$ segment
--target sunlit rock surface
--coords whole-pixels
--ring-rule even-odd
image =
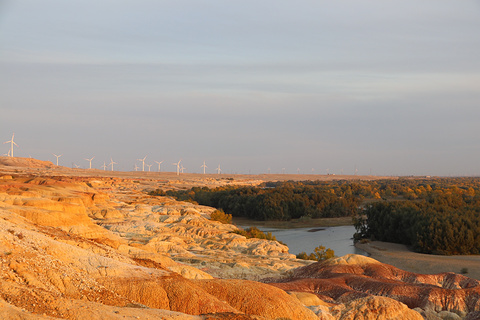
[[[309,293],[314,294],[325,302],[337,305],[329,309],[322,308],[323,315],[332,315],[336,319],[351,319],[344,315],[344,309],[354,309],[361,313],[370,308],[377,309],[383,314],[393,314],[393,310],[380,311],[395,305],[384,301],[377,301],[379,297],[387,297],[401,303],[401,308],[397,303],[395,309],[399,312],[395,319],[409,319],[414,316],[402,318],[401,314],[405,314],[405,307],[419,311],[426,317],[435,318],[456,317],[463,318],[480,310],[480,283],[476,280],[454,273],[445,273],[433,275],[426,275],[407,272],[367,257],[356,255],[346,255],[346,256],[317,263],[304,267],[296,269],[287,277],[274,280],[277,282],[271,284],[287,291]],[[348,315],[353,313],[349,310]]]
[[[45,172],[56,168],[52,165],[25,159],[37,171],[24,175],[19,168],[0,173],[0,319],[293,319],[457,319],[479,319],[479,282],[457,274],[421,275],[406,272],[366,257],[350,255],[319,263],[298,260],[279,242],[247,238],[234,233],[237,227],[209,220],[212,208],[175,201],[169,198],[149,196],[147,191],[157,188],[157,181],[98,176],[75,176],[64,168],[56,172],[56,176]],[[201,182],[217,184],[218,180]]]

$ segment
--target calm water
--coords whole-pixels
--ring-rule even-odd
[[[279,229],[260,227],[257,228],[265,232],[270,232],[279,240],[285,243],[290,248],[289,252],[293,254],[297,254],[301,252],[305,252],[309,254],[314,251],[315,247],[322,245],[333,250],[334,250],[336,256],[341,256],[352,253],[364,255],[368,253],[354,247],[352,238],[355,231],[354,226],[337,226],[339,227],[311,228]],[[244,228],[248,227],[242,226]]]

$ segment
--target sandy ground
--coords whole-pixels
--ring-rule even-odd
[[[359,243],[355,244],[359,248],[369,253],[371,257],[383,263],[389,264],[406,271],[424,274],[435,274],[445,272],[449,272],[462,273],[462,269],[469,270],[465,275],[474,279],[480,280],[480,255],[446,256],[423,254],[412,252],[406,245],[375,241],[363,244]]]
[[[178,175],[174,172],[149,172],[133,171],[129,172],[113,171],[106,171],[95,169],[72,169],[67,167],[57,166],[50,162],[27,158],[20,158],[0,157],[0,175],[10,175],[58,176],[103,177],[138,179],[144,182],[146,187],[151,185],[168,189],[187,189],[193,186],[205,186],[212,187],[229,184],[246,184],[254,185],[264,181],[280,181],[290,180],[294,181],[305,180],[319,180],[323,181],[340,180],[363,180],[394,179],[398,177],[363,176],[349,175],[335,175],[273,174],[246,175],[234,174],[197,174],[189,173]],[[480,256],[438,256],[414,253],[403,245],[381,242],[372,242],[365,244],[357,244],[357,246],[370,254],[372,258],[377,260],[411,272],[430,274],[445,272],[452,272],[461,273],[462,269],[468,269],[467,276],[480,280]],[[304,223],[325,226],[351,224],[347,221],[324,221],[313,219],[309,221],[299,221],[282,227],[301,227]]]
[[[251,181],[294,181],[317,180],[323,181],[344,180],[367,180],[365,181],[384,179],[397,179],[398,177],[375,176],[345,175],[297,174],[217,174],[184,173],[179,175],[175,172],[137,171],[116,171],[93,169],[77,169],[61,166],[56,166],[49,161],[45,161],[29,158],[10,157],[0,156],[0,173],[44,175],[95,177],[105,177],[145,179],[163,181],[193,181],[210,180]]]

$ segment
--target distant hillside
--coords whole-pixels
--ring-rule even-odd
[[[22,167],[39,168],[52,168],[56,166],[51,162],[49,161],[44,161],[32,158],[11,157],[7,157],[4,156],[0,157],[0,166]]]

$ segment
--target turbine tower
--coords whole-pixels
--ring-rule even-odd
[[[9,153],[9,155],[7,156],[14,157],[13,153],[14,147],[14,145],[18,147],[18,146],[14,141],[14,134],[13,132],[11,140],[4,142],[4,144],[8,143],[12,144],[11,145]]]
[[[182,164],[181,169],[181,173],[183,174],[185,169],[186,169]]]
[[[148,170],[149,173],[151,170],[151,168],[152,164],[147,164]]]
[[[180,163],[182,160],[180,159],[177,163],[173,163],[173,166],[174,164],[177,168],[177,175],[181,174],[180,173]]]
[[[58,167],[58,161],[59,157],[63,156],[61,155],[57,155],[52,153],[56,158],[56,164]]]
[[[203,174],[205,174],[205,169],[208,168],[205,163],[205,161],[204,161],[202,166],[200,167],[203,168]]]
[[[111,171],[114,171],[114,164],[118,164],[116,162],[115,163],[111,157],[111,162],[108,164],[111,165]]]
[[[144,170],[145,168],[145,160],[147,156],[146,156],[142,159],[137,159],[138,161],[142,161],[142,171],[146,171]]]
[[[89,161],[89,169],[92,169],[91,165],[92,161],[95,157],[95,156],[90,159],[85,158],[86,161]]]
[[[216,169],[217,170],[217,174],[220,174],[222,170],[221,171],[220,165],[220,163]]]
[[[161,172],[161,163],[165,162],[163,161],[159,161],[161,162],[155,161],[158,165],[158,172]]]

